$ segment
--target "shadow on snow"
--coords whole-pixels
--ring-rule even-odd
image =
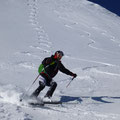
[[[90,99],[98,102],[105,103],[113,103],[115,102],[106,101],[108,100],[103,100],[104,98],[110,100],[110,99],[115,100],[116,99],[120,99],[120,97],[116,97],[102,96],[94,96],[96,97],[86,96],[77,97],[67,96],[61,96],[61,97],[60,101],[63,102],[69,102],[76,101],[80,103],[84,100],[82,99]]]

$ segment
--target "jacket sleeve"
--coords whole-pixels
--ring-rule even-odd
[[[64,73],[68,75],[71,75],[72,77],[73,73],[66,68],[64,66],[60,61],[59,66],[59,70]]]

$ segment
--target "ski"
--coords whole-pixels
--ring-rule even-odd
[[[49,104],[62,104],[62,102],[60,101],[54,101],[48,102],[50,101],[46,102],[48,101],[43,101],[42,103],[38,102],[29,102],[30,105],[35,106],[43,106]]]
[[[39,107],[46,105],[43,103],[39,103],[35,102],[34,104],[34,102],[30,102],[29,105],[36,106],[41,106]]]
[[[62,104],[62,102],[60,101],[50,101],[52,102],[47,101],[49,102],[45,101],[42,103],[47,104]]]

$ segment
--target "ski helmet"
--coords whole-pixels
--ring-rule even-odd
[[[64,56],[64,53],[61,51],[59,50],[54,53],[57,54],[57,53],[61,55],[62,56]]]

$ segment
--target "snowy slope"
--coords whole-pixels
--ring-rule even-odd
[[[0,120],[38,120],[42,119],[47,120],[58,120],[62,119],[69,120],[119,120],[120,116],[120,92],[119,82],[120,76],[120,37],[119,33],[120,29],[120,18],[111,13],[105,9],[97,5],[86,0],[8,0],[4,1],[0,1]],[[38,74],[37,71],[39,65],[44,57],[50,56],[57,50],[64,50],[65,55],[62,61],[65,66],[78,75],[76,79],[75,78],[67,89],[66,86],[70,80],[70,76],[59,73],[54,79],[58,84],[57,90],[55,92],[53,99],[59,99],[67,104],[60,105],[49,105],[44,108],[33,108],[24,103],[19,102],[20,97],[25,93]],[[38,81],[37,81],[26,95],[30,95],[38,85]],[[41,93],[41,97],[43,97],[48,88],[47,88]]]

